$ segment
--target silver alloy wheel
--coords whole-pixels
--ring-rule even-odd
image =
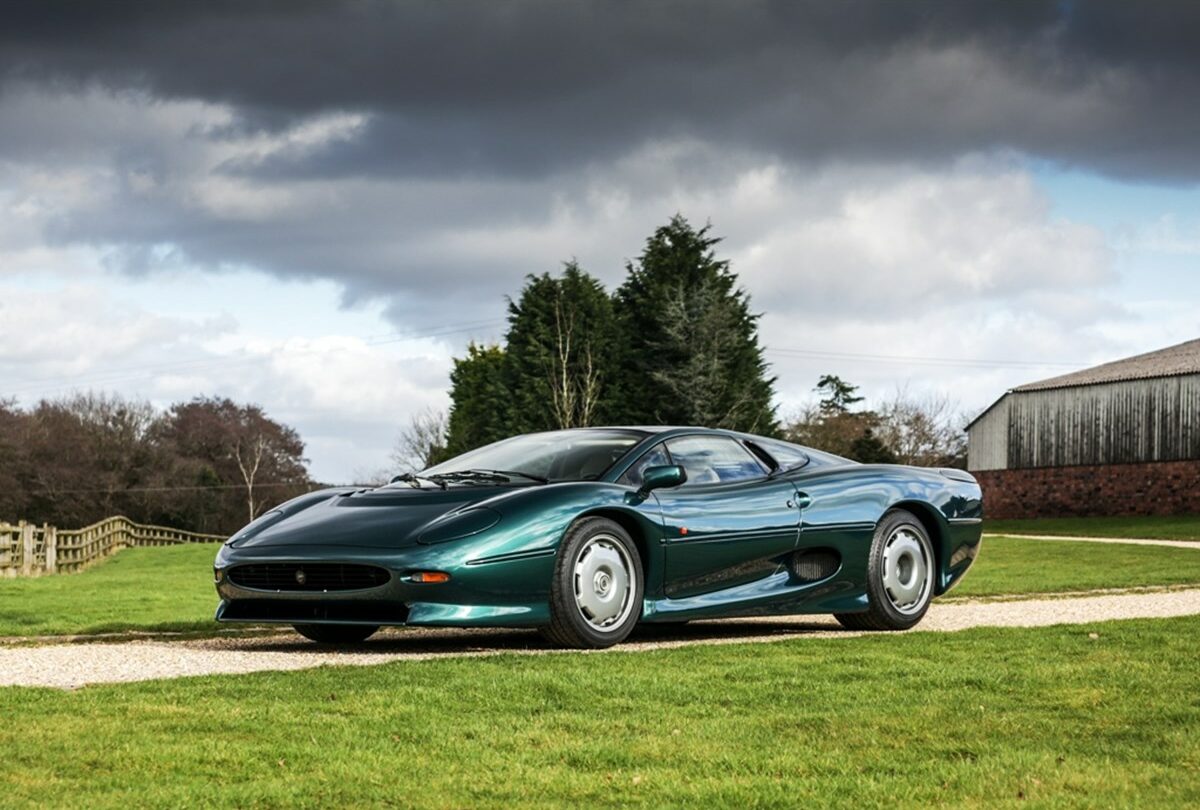
[[[883,567],[883,587],[894,609],[905,615],[912,615],[922,610],[930,595],[933,585],[933,572],[931,548],[927,540],[908,525],[901,525],[894,530],[884,546],[882,563]]]
[[[634,608],[633,601],[632,561],[624,546],[611,535],[597,534],[587,540],[580,550],[574,568],[574,591],[576,604],[582,616],[593,629],[602,632],[611,632],[621,627]]]

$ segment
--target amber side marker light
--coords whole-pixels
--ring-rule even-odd
[[[411,581],[419,583],[443,583],[450,580],[450,574],[443,572],[415,572],[410,576]]]

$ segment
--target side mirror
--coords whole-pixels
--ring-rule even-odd
[[[646,495],[652,490],[660,488],[669,488],[681,485],[687,481],[687,474],[685,469],[679,465],[650,466],[643,472],[643,482],[638,494]]]

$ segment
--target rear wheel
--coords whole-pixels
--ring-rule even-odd
[[[904,630],[915,626],[927,611],[933,595],[936,569],[936,560],[928,533],[918,519],[911,513],[904,510],[894,510],[886,514],[877,526],[869,554],[867,577],[868,611],[861,613],[835,614],[835,618],[846,628],[856,630]]]
[[[627,637],[640,617],[643,591],[643,573],[640,559],[631,537],[620,525],[606,518],[593,517],[580,520],[569,529],[560,545],[551,587],[551,624],[541,630],[547,639],[559,646],[579,648],[602,648],[614,645]]]
[[[379,626],[365,625],[336,625],[314,624],[294,624],[294,629],[303,636],[315,642],[326,644],[350,644],[364,641],[378,630]]]

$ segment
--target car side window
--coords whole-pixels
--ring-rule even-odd
[[[754,443],[763,450],[779,464],[780,470],[784,471],[797,469],[808,464],[810,460],[808,456],[800,447],[779,441],[769,440],[758,440]]]
[[[752,454],[733,439],[717,436],[688,436],[667,441],[668,449],[674,462],[684,467],[687,473],[686,486],[739,481],[764,477],[767,471],[763,464]]]
[[[640,487],[643,481],[643,474],[648,467],[672,464],[663,443],[658,443],[642,455],[620,478],[620,483]]]

